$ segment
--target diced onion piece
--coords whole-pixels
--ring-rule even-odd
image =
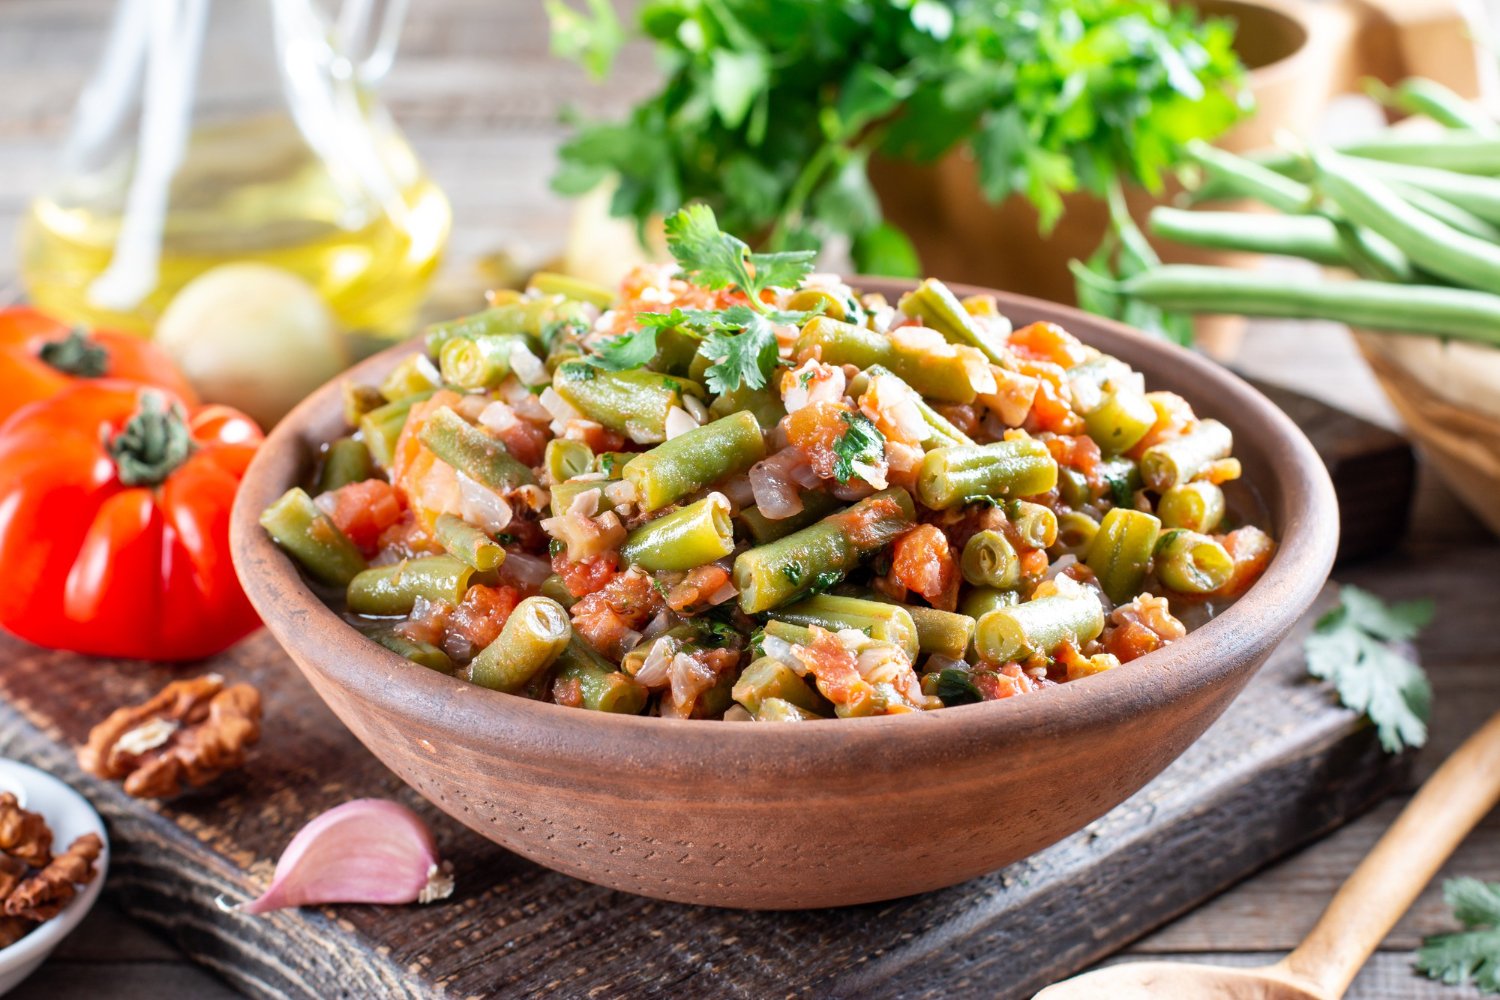
[[[538,397],[538,402],[553,419],[553,430],[555,434],[561,434],[566,424],[570,421],[585,419],[582,413],[575,408],[556,392],[552,387],[548,386]]]
[[[672,406],[669,410],[665,419],[665,435],[667,440],[671,440],[689,431],[697,429],[700,425],[687,411],[677,406]]]
[[[690,394],[682,396],[683,402],[687,411],[699,425],[706,422],[709,415],[709,411],[703,402],[695,396]]]
[[[506,403],[499,401],[495,401],[488,404],[478,415],[478,424],[498,434],[505,432],[518,424],[519,420],[514,410]]]
[[[547,384],[550,377],[544,363],[522,344],[518,343],[512,346],[509,359],[512,371],[516,377],[529,386]]]
[[[799,465],[812,472],[797,448],[787,448],[751,466],[748,476],[754,501],[760,513],[770,519],[783,519],[800,513],[804,508],[796,485],[791,476],[791,470]]]
[[[499,494],[460,472],[456,475],[459,492],[459,510],[455,512],[465,520],[492,535],[503,532],[512,520],[513,512],[509,503]]]

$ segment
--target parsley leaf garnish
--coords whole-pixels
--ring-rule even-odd
[[[1500,992],[1500,884],[1483,882],[1473,878],[1460,878],[1444,881],[1444,897],[1465,930],[1427,937],[1417,955],[1416,968],[1429,977],[1454,986],[1470,982],[1484,992]]]
[[[939,673],[935,692],[942,701],[945,707],[982,702],[982,695],[967,671],[949,667]]]
[[[774,328],[764,317],[742,306],[733,306],[723,314],[727,317],[733,312],[735,321],[744,321],[740,333],[732,334],[716,330],[708,335],[698,352],[715,363],[704,372],[707,385],[713,393],[722,393],[744,386],[753,389],[764,388],[778,360],[777,343]]]
[[[884,458],[885,438],[872,422],[861,413],[846,411],[840,414],[849,429],[835,441],[833,449],[836,457],[834,472],[839,482],[845,483],[857,473],[868,480],[867,471],[874,471],[874,466]]]
[[[1429,599],[1387,605],[1370,592],[1346,584],[1341,590],[1341,605],[1320,618],[1303,644],[1309,671],[1313,676],[1333,682],[1342,704],[1367,716],[1376,727],[1382,747],[1391,753],[1425,744],[1432,694],[1430,683],[1421,668],[1389,644],[1412,639],[1432,618],[1433,606]]]
[[[752,253],[748,245],[736,237],[720,230],[715,214],[708,205],[697,204],[680,209],[665,220],[665,231],[668,250],[688,278],[708,289],[736,287],[745,293],[756,310],[766,311],[759,294],[772,287],[796,287],[812,269],[816,253],[810,250],[799,250],[770,253]]]
[[[643,326],[638,330],[611,338],[599,344],[595,353],[584,358],[584,363],[609,371],[621,371],[639,368],[648,364],[657,354],[657,337],[658,329],[654,326]]]

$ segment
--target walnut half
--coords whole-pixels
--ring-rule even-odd
[[[163,798],[176,795],[188,787],[200,787],[227,771],[244,765],[246,748],[260,740],[261,699],[257,689],[244,683],[226,688],[222,676],[211,674],[171,683],[144,705],[119,709],[92,730],[78,757],[82,769],[105,780],[123,780],[126,793],[139,798]]]

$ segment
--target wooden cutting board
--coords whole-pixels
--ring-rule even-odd
[[[749,913],[664,903],[611,891],[550,872],[492,845],[430,808],[361,747],[322,705],[272,639],[262,632],[200,668],[256,684],[266,697],[266,733],[247,770],[167,804],[142,803],[81,774],[72,755],[92,724],[121,704],[140,702],[178,673],[148,664],[91,661],[0,639],[0,754],[37,764],[82,789],[106,818],[114,841],[109,889],[127,912],[247,993],[288,997],[651,996],[1023,996],[1106,955],[1365,809],[1401,782],[1407,761],[1382,755],[1370,730],[1304,675],[1299,639],[1333,595],[1327,594],[1209,733],[1152,784],[1087,829],[1022,863],[951,889],[883,904],[801,913]],[[282,848],[304,823],[330,806],[364,795],[398,798],[428,817],[459,882],[453,898],[429,907],[339,906],[252,918],[221,912],[214,899],[242,900],[262,889]],[[1395,447],[1388,438],[1368,437],[1356,458]]]

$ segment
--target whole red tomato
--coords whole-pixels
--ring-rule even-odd
[[[157,345],[140,336],[107,330],[87,331],[64,324],[29,306],[0,309],[0,424],[23,405],[52,396],[80,380],[107,378],[158,386],[172,392],[189,405],[197,404],[196,395],[165,352]]]
[[[229,513],[240,480],[262,437],[251,419],[223,405],[191,408],[164,390],[118,382],[82,382],[53,397],[20,409],[0,430],[0,626],[39,645],[97,655],[159,660],[191,660],[219,652],[259,626],[235,576],[228,548]]]

